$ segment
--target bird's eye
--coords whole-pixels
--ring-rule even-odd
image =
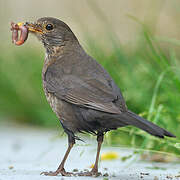
[[[45,28],[47,28],[45,29],[49,31],[52,30],[54,28],[52,24],[47,24]]]

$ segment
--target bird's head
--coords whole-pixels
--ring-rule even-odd
[[[78,42],[77,39],[67,24],[58,19],[50,17],[45,17],[38,19],[36,22],[32,23],[27,22],[26,25],[28,28],[29,32],[31,32],[36,35],[39,40],[43,43],[46,49],[48,49],[54,47],[59,47],[64,46],[68,43],[71,44],[75,42]]]

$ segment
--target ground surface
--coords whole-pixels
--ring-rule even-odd
[[[45,130],[29,127],[9,125],[0,125],[0,180],[61,180],[72,179],[70,180],[79,179],[94,179],[94,177],[64,177],[60,176],[56,177],[50,177],[39,175],[43,171],[52,171],[56,169],[60,161],[63,156],[66,149],[67,143],[67,139],[63,137],[61,138],[55,138],[58,134],[58,132],[53,130]],[[179,174],[180,176],[180,165],[176,164],[165,164],[146,162],[133,162],[128,161],[122,162],[119,158],[115,160],[105,161],[101,161],[100,166],[100,170],[103,174],[108,173],[110,176],[106,177],[101,176],[95,179],[100,179],[105,180],[109,179],[128,180],[128,179],[135,180],[140,179],[149,180],[180,179]],[[90,169],[90,167],[94,161],[96,148],[96,140],[84,140],[87,142],[85,143],[78,142],[79,145],[76,145],[72,151],[66,165],[66,170],[71,171],[76,168],[80,171],[86,169]],[[101,153],[112,151],[117,152],[121,157],[126,156],[132,153],[132,150],[116,147],[108,147],[104,146]]]

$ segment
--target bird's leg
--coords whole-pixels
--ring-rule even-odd
[[[101,133],[100,132],[97,136],[97,140],[98,144],[97,150],[96,159],[93,169],[89,172],[82,173],[78,173],[79,176],[98,176],[102,174],[100,173],[98,173],[98,164],[100,152],[101,146],[103,142],[103,137],[105,136]]]
[[[74,174],[72,173],[66,172],[64,168],[64,165],[69,154],[72,148],[75,143],[75,139],[71,137],[68,136],[68,148],[61,163],[55,172],[50,172],[52,171],[48,172],[42,172],[41,174],[48,176],[58,176],[56,175],[61,174],[63,176],[70,176]]]
[[[93,169],[90,171],[94,174],[98,174],[98,164],[100,152],[101,146],[103,142],[103,138],[104,136],[105,135],[101,134],[97,136],[98,145],[97,150],[96,159]]]

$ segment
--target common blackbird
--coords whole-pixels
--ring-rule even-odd
[[[116,128],[132,125],[160,138],[164,138],[164,136],[175,137],[173,134],[142,118],[131,111],[127,107],[124,99],[120,90],[105,69],[95,60],[84,51],[78,40],[67,24],[58,19],[50,17],[39,18],[35,23],[26,23],[25,25],[30,32],[34,33],[43,44],[46,50],[44,65],[42,72],[43,86],[48,101],[59,119],[61,124],[68,136],[68,148],[61,163],[55,172],[43,172],[44,175],[56,176],[60,173],[61,175],[66,176],[72,175],[72,173],[66,172],[64,168],[64,165],[71,149],[75,143],[75,140],[81,140],[74,134],[84,132],[91,133],[96,135],[98,144],[95,164],[93,168],[90,172],[78,173],[78,175],[87,176],[98,175],[98,163],[99,155],[104,134],[108,131],[118,129]]]

